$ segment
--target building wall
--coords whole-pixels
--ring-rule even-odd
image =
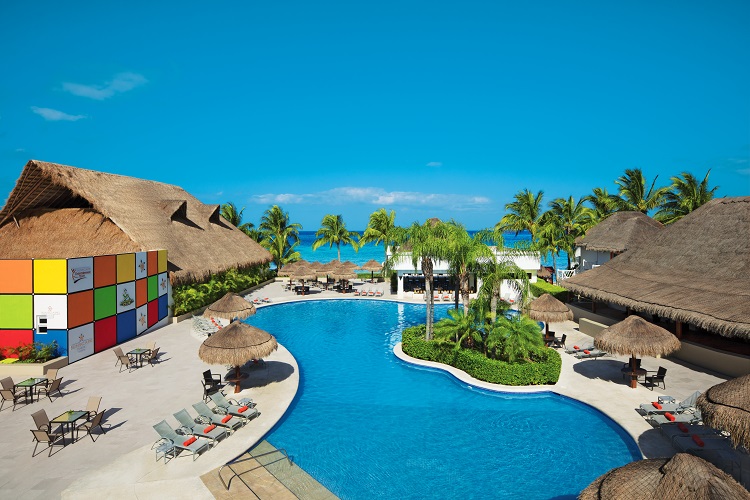
[[[0,350],[5,351],[10,347],[32,342],[49,343],[56,339],[59,348],[59,355],[68,357],[71,363],[131,339],[149,330],[168,317],[171,292],[167,271],[167,250],[66,259],[0,260]],[[43,323],[46,319],[46,333]]]
[[[579,265],[579,272],[591,269],[594,265],[601,265],[609,261],[611,256],[610,252],[596,252],[576,247],[576,259]]]

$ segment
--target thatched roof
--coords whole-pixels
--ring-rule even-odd
[[[124,176],[31,160],[26,165],[0,214],[0,254],[5,258],[62,258],[164,249],[168,251],[168,267],[174,284],[202,280],[213,274],[233,268],[245,268],[271,261],[270,253],[219,216],[219,205],[205,205],[178,186]]]
[[[208,364],[218,364],[240,366],[251,360],[264,358],[277,349],[278,345],[275,337],[263,330],[239,321],[233,321],[230,325],[221,329],[206,339],[199,348],[199,358]]]
[[[631,315],[625,319],[603,330],[593,341],[596,348],[609,352],[624,355],[663,356],[670,354],[680,349],[681,343],[671,332],[636,315]]]
[[[373,272],[382,270],[383,266],[382,264],[378,262],[373,259],[372,259],[361,266],[360,265],[360,269]]]
[[[549,294],[544,294],[533,300],[528,307],[527,313],[530,318],[538,321],[542,321],[546,323],[555,322],[562,322],[573,319],[573,314],[569,307],[551,295]]]
[[[244,319],[257,313],[254,305],[235,293],[229,292],[206,308],[203,313],[203,317],[214,317],[227,319],[231,321],[235,319]]]
[[[594,300],[608,302],[678,321],[693,324],[728,337],[750,338],[750,289],[747,285],[746,274],[750,264],[750,197],[716,198],[661,231],[658,237],[626,252],[597,268],[583,272],[565,280],[562,284],[565,288]]]
[[[664,226],[647,215],[640,212],[616,212],[589,229],[584,236],[576,239],[576,245],[586,250],[621,253],[634,247],[643,242],[658,238],[660,233]]]
[[[307,261],[302,259],[297,261],[287,264],[281,267],[277,272],[277,276],[289,276],[298,268],[303,266],[307,267],[311,264]]]
[[[750,375],[745,375],[711,387],[699,397],[696,404],[701,411],[702,417],[706,425],[729,432],[731,439],[735,446],[743,446],[750,450]]]
[[[750,499],[750,493],[729,475],[704,459],[685,453],[678,453],[670,459],[663,458],[649,459],[632,462],[624,466],[613,469],[596,479],[578,496],[579,500],[629,500],[634,498],[645,499],[666,499],[719,500],[729,499],[744,500]]]

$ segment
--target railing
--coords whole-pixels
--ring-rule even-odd
[[[253,494],[254,496],[260,500],[260,497],[254,492],[250,486],[241,476],[246,473],[260,468],[264,468],[268,465],[283,460],[285,457],[291,466],[292,461],[285,449],[274,449],[274,450],[256,455],[251,455],[248,451],[246,454],[250,456],[243,458],[246,455],[244,454],[228,462],[219,468],[218,474],[220,479],[226,490],[230,490],[231,481],[237,476]],[[270,455],[277,453],[284,455],[277,460],[271,461],[265,464],[261,463],[257,466],[242,472],[238,472],[233,469],[232,465]],[[233,474],[226,483],[221,474],[225,467],[229,468]]]
[[[575,269],[567,270],[559,270],[558,268],[557,273],[557,281],[559,282],[571,277],[575,275],[576,274],[576,270]]]

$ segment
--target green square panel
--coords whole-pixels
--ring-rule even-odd
[[[116,311],[116,304],[117,286],[109,286],[107,287],[98,288],[94,290],[94,319],[97,320],[115,315]]]
[[[33,295],[0,295],[0,328],[5,329],[29,329],[33,328]]]
[[[158,298],[158,275],[148,276],[148,301],[154,300]]]

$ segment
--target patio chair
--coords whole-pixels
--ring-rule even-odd
[[[679,403],[674,402],[670,403],[662,403],[656,402],[641,404],[640,409],[647,414],[662,414],[667,412],[676,413],[682,413],[686,411],[694,411],[696,402],[698,397],[702,392],[696,390],[693,394]]]
[[[234,400],[228,400],[219,392],[210,395],[211,399],[217,407],[215,411],[221,414],[236,416],[244,419],[248,422],[250,418],[257,416],[259,414],[257,409],[252,406],[254,406],[252,402],[248,405],[241,406]]]
[[[99,412],[90,420],[85,421],[82,423],[76,426],[75,430],[76,436],[76,440],[79,440],[78,435],[81,429],[85,430],[95,443],[92,431],[95,427],[100,427],[102,434],[107,434],[102,425],[102,421],[104,414],[106,410],[102,410],[104,411]]]
[[[606,352],[596,349],[586,350],[579,352],[575,354],[578,359],[593,359],[595,360],[600,357],[606,356],[607,354]]]
[[[146,348],[151,351],[154,351],[156,348],[156,343],[157,342],[153,341],[149,343]]]
[[[113,350],[114,354],[116,355],[117,359],[115,366],[117,366],[117,364],[121,363],[122,359],[121,359],[124,354],[121,348],[119,347],[115,347]]]
[[[206,425],[209,424],[213,424],[224,428],[228,430],[233,431],[245,424],[248,420],[233,417],[232,415],[218,415],[211,411],[211,410],[205,402],[199,402],[192,405],[192,406],[199,415],[194,422]]]
[[[53,368],[48,370],[47,370],[45,374],[43,375],[49,380],[47,381],[51,381],[57,378],[57,374],[59,370],[58,368]]]
[[[0,403],[0,411],[2,411],[2,408],[6,401],[12,401],[13,406],[12,411],[14,411],[18,401],[20,399],[24,396],[23,393],[16,393],[11,390],[1,389],[0,393],[2,396],[2,400]]]
[[[52,402],[51,394],[56,391],[60,397],[64,396],[60,389],[60,385],[63,378],[58,378],[53,380],[46,385],[37,387],[37,393],[45,393],[48,398]]]
[[[575,355],[576,353],[586,351],[586,350],[590,351],[595,349],[596,348],[592,345],[584,347],[581,347],[577,345],[574,345],[572,349],[566,349],[565,351],[566,353]]]
[[[123,368],[124,367],[128,369],[128,372],[131,372],[134,367],[135,369],[135,365],[136,365],[135,361],[126,355],[121,355],[120,357],[119,355],[120,364],[121,364],[119,372],[121,372]]]
[[[62,445],[60,446],[65,446],[64,437],[63,433],[51,433],[47,431],[38,429],[36,430],[31,430],[33,438],[36,442],[35,447],[32,453],[32,457],[36,456],[36,452],[37,448],[40,443],[47,443],[49,450],[49,456],[51,456],[53,447],[60,440],[62,440]]]
[[[95,417],[98,412],[98,409],[102,398],[98,396],[90,396],[86,408],[86,410],[89,414],[87,418],[90,420]]]
[[[192,455],[194,461],[198,453],[209,446],[208,442],[200,440],[194,437],[180,436],[168,425],[166,421],[163,420],[152,427],[159,434],[161,438],[171,441],[173,448],[177,450],[182,450],[189,451]]]
[[[15,393],[16,392],[21,392],[16,389],[15,384],[12,378],[13,377],[6,377],[2,379],[0,379],[0,386],[1,384],[3,390],[8,390]]]
[[[645,382],[649,384],[652,391],[655,385],[658,385],[660,382],[665,390],[666,389],[665,380],[665,376],[667,372],[666,368],[660,366],[657,371],[648,371],[645,378]],[[654,375],[647,375],[650,373],[654,373]]]
[[[565,344],[567,336],[568,335],[564,334],[560,337],[556,337],[552,340],[551,347],[563,348],[565,349],[566,348]]]
[[[45,410],[41,409],[31,414],[33,420],[38,430],[44,430],[42,431],[52,432],[51,424]],[[58,428],[54,433],[59,430],[59,426]]]
[[[188,434],[210,439],[212,447],[218,445],[218,440],[228,435],[227,430],[212,423],[207,426],[203,424],[197,425],[186,410],[183,409],[173,414],[174,416],[181,425],[180,429],[182,429],[184,434]]]
[[[659,426],[672,423],[698,424],[702,422],[702,416],[700,410],[696,410],[693,412],[686,412],[673,414],[670,412],[663,414],[654,414],[649,416],[648,419],[654,426]]]
[[[152,349],[150,354],[146,361],[153,367],[154,363],[158,361],[158,357],[160,348],[155,348],[153,349]]]

